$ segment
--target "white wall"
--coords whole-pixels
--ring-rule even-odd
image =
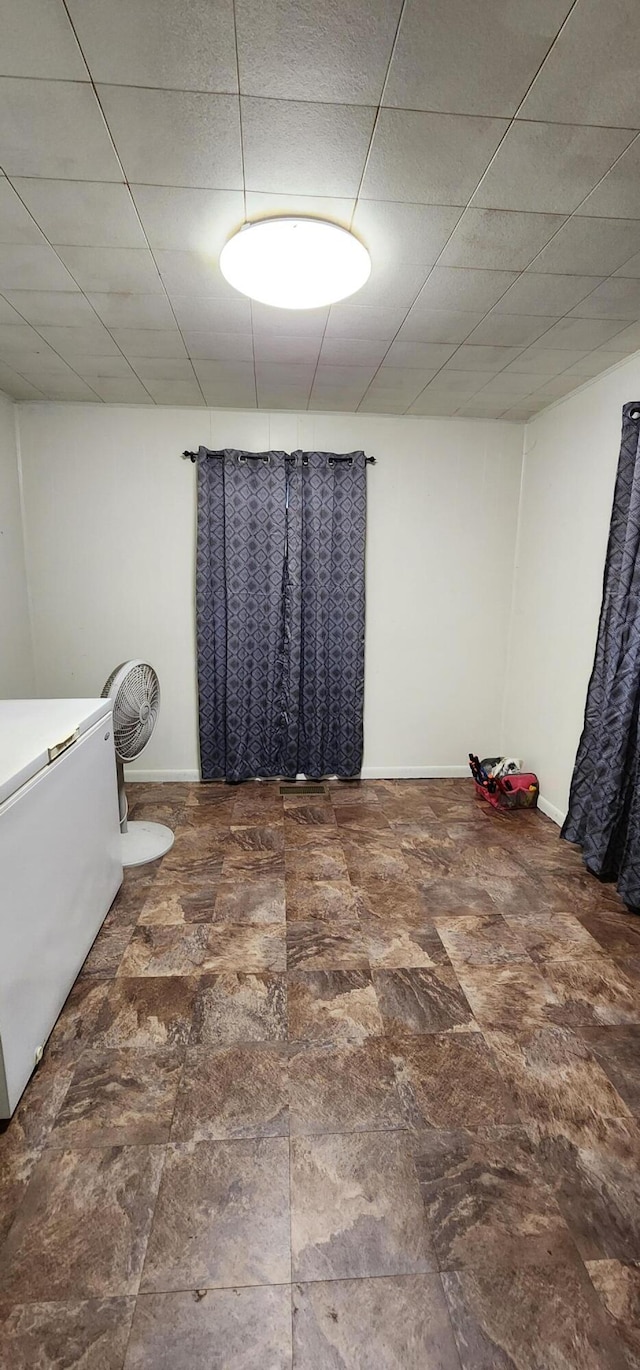
[[[145,773],[191,775],[198,767],[194,605],[195,469],[178,454],[197,445],[346,451],[362,448],[379,459],[368,475],[365,774],[437,774],[465,766],[467,750],[492,751],[499,743],[502,698],[501,681],[506,652],[523,432],[517,424],[452,419],[242,412],[55,404],[19,405],[25,507],[38,693],[55,695],[98,693],[112,666],[133,655],[148,658],[158,669],[164,696],[159,727],[140,764]]]
[[[561,822],[567,810],[569,787],[582,724],[587,687],[593,662],[602,592],[602,581],[620,442],[622,404],[640,398],[640,356],[635,357],[534,419],[525,430],[525,452],[503,740],[506,752],[523,756],[539,776],[545,811]]]
[[[31,696],[34,682],[20,497],[17,445],[13,402],[0,394],[0,698],[18,698]]]

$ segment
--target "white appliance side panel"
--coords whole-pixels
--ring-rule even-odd
[[[45,1043],[121,883],[122,871],[112,721],[110,716],[103,719],[0,808],[0,1042],[5,1076],[3,1092],[0,1081],[0,1116],[10,1116],[34,1068],[37,1050]]]

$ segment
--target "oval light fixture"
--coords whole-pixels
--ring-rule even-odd
[[[240,292],[259,302],[284,309],[310,309],[333,303],[349,296],[362,287],[370,275],[371,261],[368,251],[352,233],[331,222],[312,218],[280,217],[245,224],[225,245],[220,256],[220,268],[227,281]]]

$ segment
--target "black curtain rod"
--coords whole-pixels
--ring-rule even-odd
[[[351,463],[352,459],[350,456],[329,456],[329,460],[330,464],[334,464],[347,462]],[[198,455],[196,452],[186,450],[181,453],[182,459],[189,459],[192,463],[196,462]],[[268,454],[251,454],[251,459],[256,460],[268,460]],[[376,465],[376,457],[365,457],[365,464]],[[295,459],[294,455],[285,455],[285,461],[293,462]],[[223,452],[218,453],[210,452],[210,455],[222,459]]]

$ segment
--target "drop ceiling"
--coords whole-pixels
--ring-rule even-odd
[[[526,418],[640,348],[640,59],[636,0],[344,0],[42,0],[0,0],[0,388],[15,398]],[[321,215],[353,229],[372,252],[372,277],[356,296],[329,309],[296,313],[255,306],[225,283],[218,266],[219,249],[244,219],[289,212]]]

